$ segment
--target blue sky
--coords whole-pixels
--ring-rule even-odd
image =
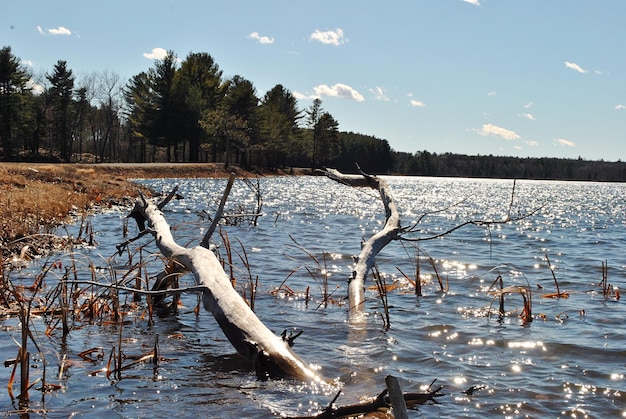
[[[153,60],[166,50],[173,50],[181,60],[191,52],[206,52],[213,56],[226,78],[239,75],[253,82],[260,96],[279,83],[298,97],[301,110],[310,106],[315,97],[321,98],[323,109],[331,113],[342,131],[352,131],[387,139],[394,150],[408,152],[422,151],[515,156],[626,160],[626,0],[502,0],[308,1],[177,0],[39,1],[4,1],[0,18],[0,46],[7,46],[39,77],[63,59],[79,78],[91,73],[114,72],[124,80],[155,65]]]

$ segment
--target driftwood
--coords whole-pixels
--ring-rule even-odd
[[[291,348],[293,339],[277,336],[267,328],[234,289],[228,276],[213,251],[208,248],[208,236],[203,237],[202,245],[191,248],[181,246],[175,242],[168,224],[161,210],[163,204],[155,205],[142,196],[135,204],[130,216],[136,220],[142,235],[148,232],[154,236],[159,250],[170,262],[164,272],[159,275],[160,279],[168,275],[179,276],[191,272],[197,284],[204,287],[201,292],[203,304],[206,310],[211,312],[228,339],[240,355],[252,363],[260,380],[275,377],[299,379],[305,381],[320,381],[320,376],[317,371],[295,354]]]
[[[408,419],[408,413],[406,404],[402,390],[401,386],[398,379],[394,376],[388,375],[385,379],[387,390],[389,394],[390,403],[392,408],[394,419]]]
[[[426,392],[420,393],[403,393],[396,377],[388,375],[385,379],[387,386],[380,394],[366,402],[355,404],[340,406],[336,406],[336,402],[341,394],[340,390],[326,408],[317,414],[312,416],[301,416],[287,417],[291,419],[330,419],[364,417],[388,417],[387,413],[391,412],[394,418],[400,419],[408,417],[408,409],[413,409],[419,405],[423,405],[428,403],[437,404],[436,398],[443,396],[441,392],[443,387],[439,386],[433,389],[434,380],[431,384]]]
[[[361,175],[350,175],[344,174],[334,169],[325,169],[324,172],[327,177],[338,182],[354,187],[372,188],[378,191],[385,209],[386,221],[383,228],[363,243],[353,272],[349,279],[348,294],[350,313],[354,315],[364,312],[364,284],[368,273],[374,265],[377,254],[391,241],[398,238],[402,230],[400,222],[400,216],[390,190],[386,182],[381,178],[361,172]]]
[[[516,217],[511,216],[514,199],[515,185],[514,181],[508,213],[503,220],[472,220],[464,222],[444,232],[426,237],[411,238],[405,235],[414,233],[418,231],[415,225],[411,227],[402,227],[399,213],[390,189],[384,180],[376,176],[365,173],[357,167],[361,174],[355,175],[344,174],[334,169],[327,169],[321,170],[327,177],[335,181],[352,187],[371,188],[379,192],[385,211],[386,220],[383,228],[363,243],[353,272],[349,279],[348,295],[351,319],[353,321],[361,319],[364,308],[364,283],[370,270],[374,267],[377,254],[388,244],[394,240],[399,240],[415,242],[436,239],[447,235],[467,225],[488,226],[518,221],[531,216],[539,211],[542,207],[537,208],[525,214],[521,214]]]

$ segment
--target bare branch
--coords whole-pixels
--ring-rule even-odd
[[[458,206],[467,201],[471,196],[471,195],[455,203],[443,208],[430,211],[423,213],[413,225],[413,226],[407,228],[403,231],[409,233],[417,231],[416,227],[425,217],[439,213],[444,212],[450,209]]]
[[[70,281],[65,281],[69,284],[84,285],[89,285],[104,288],[108,288],[145,295],[149,295],[153,296],[158,295],[162,295],[177,292],[196,292],[198,291],[203,292],[209,289],[204,285],[198,285],[180,288],[174,288],[162,290],[145,290],[113,284],[108,284],[95,281],[81,280],[76,281],[72,280]]]
[[[494,220],[472,220],[464,222],[451,228],[450,229],[438,234],[426,237],[418,237],[414,238],[401,236],[398,239],[400,240],[414,242],[424,241],[436,239],[448,235],[457,230],[468,225],[484,226],[488,226],[501,224],[505,224],[512,222],[519,221],[532,216],[542,209],[545,206],[542,206],[530,212],[514,218],[507,217],[506,219],[498,221]],[[413,233],[416,231],[408,231],[408,233]]]
[[[354,270],[349,280],[348,294],[350,314],[361,314],[364,310],[364,283],[368,273],[374,265],[377,254],[391,241],[397,239],[402,231],[400,223],[400,216],[388,185],[383,179],[376,176],[363,173],[359,175],[350,175],[344,174],[334,169],[327,169],[323,172],[332,180],[354,187],[367,188],[378,190],[385,209],[386,221],[382,230],[375,234],[362,244],[361,250]]]
[[[158,204],[157,203],[157,207],[160,211],[161,210],[176,196],[177,191],[179,187],[180,186],[176,185],[164,200]]]
[[[158,206],[145,201],[136,201],[133,212],[138,220],[145,220],[154,232],[156,243],[162,255],[178,263],[177,274],[192,273],[197,284],[204,287],[202,297],[205,309],[212,313],[225,335],[240,355],[253,364],[259,378],[280,377],[294,378],[306,381],[322,381],[319,373],[294,353],[288,344],[263,324],[233,287],[228,276],[214,253],[206,247],[198,246],[191,248],[183,247],[175,242],[169,226]],[[225,202],[227,193],[221,201]],[[206,234],[204,239],[208,241]]]
[[[202,240],[200,244],[203,247],[208,249],[210,245],[210,239],[216,228],[222,216],[225,204],[229,194],[234,182],[235,176],[232,172],[229,177],[227,185],[221,200],[214,218],[210,226]]]

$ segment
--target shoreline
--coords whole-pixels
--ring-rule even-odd
[[[53,228],[78,217],[90,214],[96,208],[124,204],[130,205],[139,194],[140,187],[130,179],[149,178],[226,178],[232,173],[241,178],[294,175],[307,175],[310,169],[298,169],[272,171],[256,168],[248,170],[232,164],[227,171],[222,163],[103,163],[99,164],[29,163],[2,162],[0,168],[0,270],[5,259],[20,256],[24,259],[44,254],[53,249],[64,245],[48,234]]]

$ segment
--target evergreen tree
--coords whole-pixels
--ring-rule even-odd
[[[176,64],[177,58],[171,50],[163,59],[156,62],[154,67],[133,77],[124,90],[124,97],[127,103],[126,113],[131,127],[131,137],[141,139],[141,160],[146,161],[146,153],[145,148],[147,143],[154,147],[167,147],[167,162],[171,161],[171,152],[174,147],[174,158],[178,161],[178,150],[177,146],[182,130],[181,116],[184,112],[184,106],[181,106],[181,95],[177,95],[175,90]]]
[[[174,150],[174,158],[178,162],[178,150],[177,146],[180,134],[181,124],[180,113],[181,109],[179,100],[180,96],[176,96],[175,87],[176,64],[177,58],[173,51],[168,51],[166,55],[162,60],[158,60],[151,72],[151,92],[154,96],[153,107],[150,112],[152,117],[150,135],[150,139],[153,145],[167,148],[167,161],[171,162],[171,155],[172,147]]]
[[[153,129],[154,101],[154,97],[151,86],[152,80],[148,72],[142,72],[132,77],[126,86],[123,92],[126,105],[125,112],[128,128],[130,141],[139,140],[139,155],[138,160],[141,162],[147,162],[146,150],[148,139],[154,137]]]
[[[88,88],[84,86],[77,89],[75,95],[76,96],[74,104],[75,112],[75,116],[72,130],[73,136],[78,143],[76,152],[77,151],[82,159],[84,141],[84,137],[87,115],[91,107],[87,96],[88,94]]]
[[[231,150],[233,146],[240,150],[247,148],[249,140],[247,123],[240,117],[231,113],[225,109],[215,109],[207,112],[202,120],[200,120],[200,125],[206,132],[210,136],[223,141],[225,153],[224,162],[224,166],[227,170],[230,164],[230,160]]]
[[[26,69],[22,65],[19,59],[12,54],[11,47],[7,47],[0,48],[0,146],[3,150],[0,154],[0,158],[9,159],[13,158],[17,148],[17,142],[16,135],[23,121],[23,117],[25,110],[25,96],[30,94],[27,84],[30,76]]]
[[[297,107],[297,100],[290,91],[279,84],[266,93],[260,106],[261,146],[266,157],[266,165],[270,168],[275,168],[284,164],[286,157],[293,149],[293,144],[301,115]]]
[[[312,169],[312,173],[315,174],[317,169],[318,155],[318,150],[320,138],[320,127],[319,122],[322,112],[321,104],[322,102],[320,98],[315,98],[310,108],[306,110],[307,116],[307,127],[311,130],[312,134],[312,151],[311,155]]]
[[[316,129],[318,137],[318,145],[317,149],[319,158],[320,165],[325,165],[340,154],[341,148],[338,139],[338,122],[327,112],[323,112],[316,126]]]
[[[246,126],[246,134],[247,140],[245,143],[245,149],[240,149],[242,155],[245,156],[249,153],[250,148],[258,145],[260,140],[259,114],[258,110],[259,104],[259,100],[252,82],[236,74],[227,84],[226,95],[224,99],[224,105],[228,113],[240,119]],[[247,156],[244,164],[248,164],[251,158]]]
[[[72,100],[75,77],[73,75],[72,70],[68,69],[66,61],[60,60],[55,64],[52,74],[46,76],[51,85],[48,92],[52,108],[52,117],[50,123],[52,124],[51,152],[55,147],[60,152],[60,156],[63,161],[69,162],[71,157],[73,139],[71,135],[70,124],[70,107]]]
[[[184,60],[177,72],[175,89],[178,105],[181,111],[178,117],[180,118],[178,126],[180,136],[187,140],[189,144],[189,161],[199,161],[201,143],[206,142],[206,134],[198,122],[208,111],[217,109],[222,102],[225,92],[225,86],[222,80],[222,72],[212,57],[206,53],[191,53]]]

